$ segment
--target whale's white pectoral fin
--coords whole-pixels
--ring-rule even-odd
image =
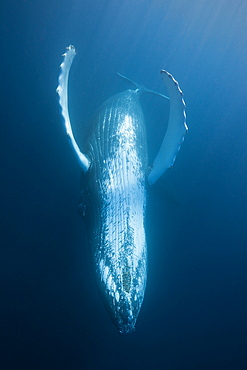
[[[74,46],[70,45],[67,49],[66,53],[64,55],[64,60],[61,65],[61,73],[59,77],[59,84],[57,88],[57,92],[59,96],[59,102],[62,109],[62,114],[64,118],[65,122],[66,133],[81,168],[84,172],[87,171],[90,165],[89,159],[81,152],[76,142],[73,134],[69,116],[68,109],[68,78],[71,65],[76,54]]]
[[[186,123],[185,103],[183,99],[183,94],[177,82],[171,74],[164,70],[161,70],[162,77],[166,85],[170,99],[170,111],[168,125],[167,130],[159,151],[155,159],[153,164],[152,169],[148,177],[148,181],[150,185],[156,182],[161,175],[169,168],[173,165],[177,154],[184,139],[184,136],[188,129]]]

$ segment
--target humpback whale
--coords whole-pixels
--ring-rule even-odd
[[[71,65],[76,54],[74,46],[70,45],[65,52],[57,90],[65,124],[66,133],[82,172],[82,201],[80,205],[80,213],[85,219],[94,262],[97,282],[106,307],[113,321],[122,335],[134,331],[137,318],[139,314],[144,297],[147,275],[147,249],[145,232],[146,193],[148,187],[156,182],[165,171],[172,166],[187,130],[185,108],[182,91],[173,76],[165,70],[161,70],[161,75],[168,91],[170,106],[170,111],[167,130],[159,151],[151,167],[149,166],[146,139],[145,121],[139,98],[142,92],[153,92],[136,84],[136,88],[127,90],[113,96],[104,102],[98,110],[93,120],[90,133],[82,153],[73,135],[68,110],[68,78]]]

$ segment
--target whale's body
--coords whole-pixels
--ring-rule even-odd
[[[166,71],[168,93],[170,91],[170,116],[167,132],[159,153],[156,158],[152,170],[148,170],[148,159],[145,124],[142,109],[139,101],[140,89],[125,91],[115,95],[106,101],[99,109],[93,121],[91,132],[87,140],[86,154],[81,153],[74,139],[69,119],[67,107],[67,83],[69,70],[75,54],[74,48],[70,46],[65,56],[59,83],[58,91],[67,133],[83,173],[82,200],[80,207],[81,213],[85,218],[89,235],[89,239],[93,255],[97,280],[106,306],[120,333],[128,333],[134,330],[136,321],[143,301],[147,276],[147,250],[145,232],[146,184],[155,182],[173,163],[182,141],[187,128],[185,122],[184,104],[181,92],[176,81]]]
[[[113,319],[122,334],[134,330],[136,320],[140,310],[144,295],[147,271],[147,259],[146,242],[144,226],[145,220],[147,156],[146,137],[144,119],[137,92],[129,90],[112,97],[103,104],[93,122],[93,130],[88,140],[88,155],[92,165],[86,173],[86,195],[85,200],[87,204],[85,217],[89,218],[88,223],[89,235],[94,257],[97,278],[104,300]]]

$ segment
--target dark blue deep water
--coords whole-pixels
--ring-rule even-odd
[[[242,0],[17,0],[2,0],[0,5],[1,85],[1,165],[0,320],[0,370],[163,369],[176,370],[247,369],[247,82],[247,2]],[[77,211],[80,188],[80,171],[65,137],[56,90],[61,55],[69,44],[75,45],[77,52],[70,79],[70,112],[75,134],[81,146],[91,117],[102,102],[114,94],[131,87],[115,74],[120,72],[151,89],[166,93],[159,72],[161,68],[168,70],[180,83],[187,106],[188,133],[173,168],[148,192],[147,233],[149,257],[148,281],[144,303],[134,333],[120,337],[104,308],[95,285],[85,226]],[[158,149],[164,131],[169,105],[160,98],[146,94],[141,100],[147,123],[150,164]]]

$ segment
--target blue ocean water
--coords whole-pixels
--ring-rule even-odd
[[[49,0],[4,0],[0,4],[1,74],[1,269],[1,324],[0,369],[167,369],[171,370],[246,369],[247,321],[246,317],[247,303],[247,170],[247,104],[247,42],[247,3],[242,0],[187,0],[95,0]],[[70,111],[75,135],[81,145],[90,120],[101,103],[112,95],[130,87],[115,74],[121,73],[151,89],[166,93],[159,72],[162,67],[173,74],[182,88],[187,107],[188,133],[173,167],[148,194],[147,231],[149,266],[146,294],[134,334],[120,336],[105,311],[94,282],[85,226],[77,212],[80,190],[80,171],[65,137],[56,91],[61,55],[69,44],[75,45],[77,52],[70,79]],[[145,95],[141,99],[147,126],[150,163],[157,152],[165,129],[164,123],[168,115],[169,105],[158,97]],[[167,194],[172,193],[177,201],[172,201]]]

